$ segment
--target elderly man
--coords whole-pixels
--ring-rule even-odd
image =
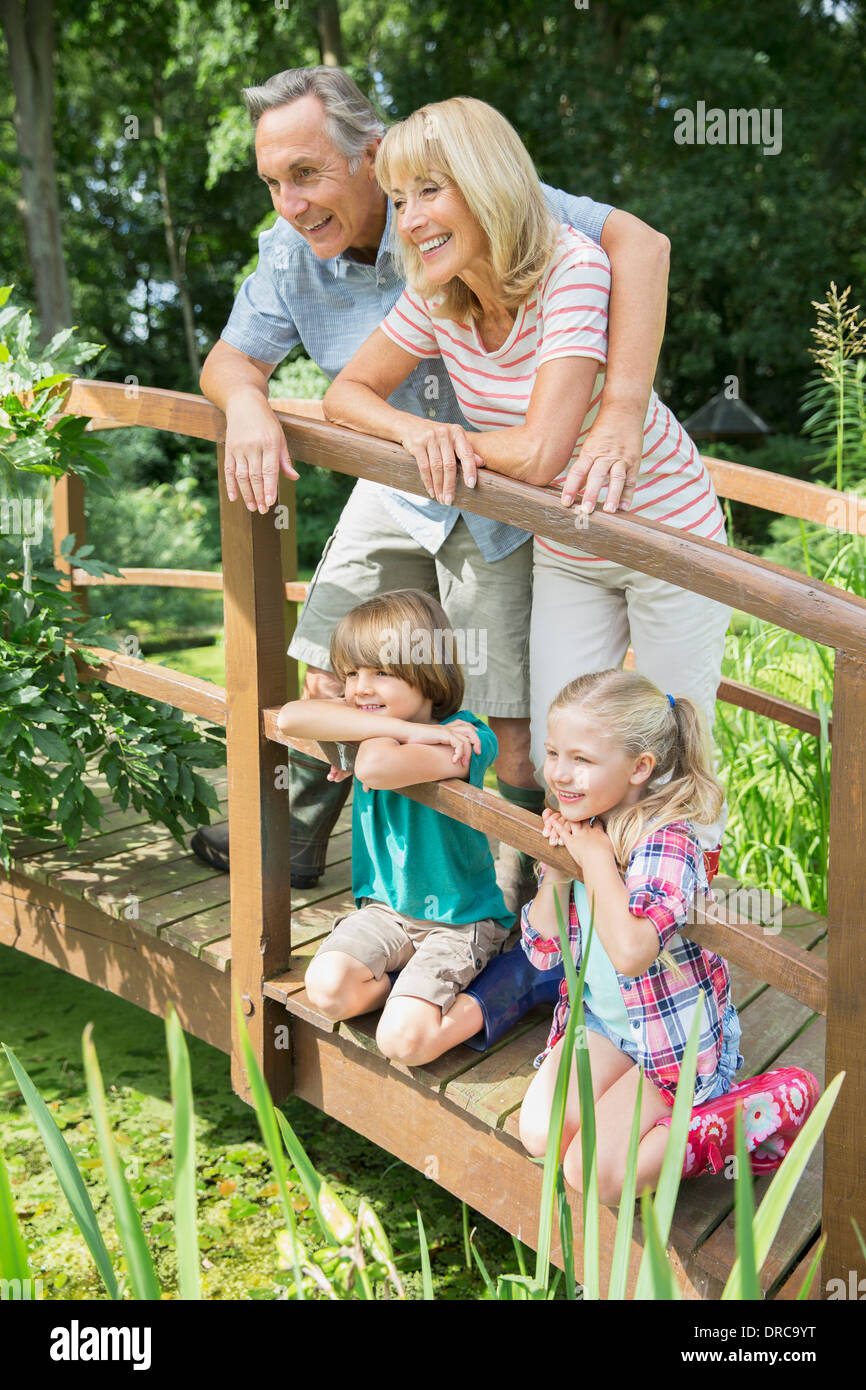
[[[269,190],[279,219],[261,237],[258,267],[242,286],[229,319],[202,372],[201,389],[226,415],[225,470],[228,496],[264,513],[276,501],[279,472],[298,478],[268,397],[268,379],[278,363],[299,343],[332,380],[396,302],[404,287],[390,256],[391,208],[374,175],[374,159],[385,128],[356,85],[339,69],[323,67],[286,71],[243,93],[256,133],[257,172]],[[369,596],[400,588],[423,588],[442,602],[457,635],[476,656],[467,666],[466,706],[487,717],[500,745],[495,768],[502,796],[538,813],[544,800],[533,775],[528,738],[528,635],[532,554],[528,533],[453,507],[453,479],[433,469],[438,494],[425,500],[360,479],[320,560],[289,653],[307,662],[306,697],[337,697],[342,693],[328,666],[330,632],[346,611]],[[570,479],[591,511],[602,486],[608,483],[607,511],[631,502],[642,450],[643,422],[664,327],[669,246],[667,239],[624,211],[544,187],[551,213],[601,243],[612,263],[609,358],[601,409]],[[324,870],[328,837],[348,794],[349,783],[328,783],[325,766],[292,751],[290,761],[292,884],[312,886]],[[394,394],[391,403],[418,416],[465,424],[448,377],[439,359],[424,362]],[[200,829],[192,845],[205,861],[228,869],[228,831],[218,827]],[[501,873],[510,907],[518,899],[527,864],[513,852]],[[323,419],[318,402],[289,402],[283,408]],[[471,463],[463,468],[466,482],[473,483]]]

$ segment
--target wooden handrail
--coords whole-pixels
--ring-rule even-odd
[[[866,661],[866,601],[793,571],[711,541],[697,538],[626,512],[610,516],[596,510],[589,518],[561,506],[556,490],[532,487],[482,470],[476,490],[458,482],[454,505],[528,530],[547,539],[587,550],[750,613],[820,643],[842,649]],[[301,417],[280,416],[291,453],[305,462],[357,477],[365,477],[420,496],[426,496],[415,462],[400,446]],[[224,416],[204,398],[147,388],[136,388],[137,395],[129,400],[121,384],[74,381],[64,408],[65,412],[115,418],[220,441],[224,436]]]
[[[696,911],[694,919],[681,927],[681,934],[730,961],[748,968],[774,987],[806,1004],[811,1009],[827,1014],[826,962],[784,938],[784,934],[744,919],[725,917],[713,909],[705,913]],[[454,779],[400,788],[400,793],[449,817],[499,839],[581,880],[582,876],[565,848],[552,848],[541,833],[539,817],[482,788],[473,787],[463,780]],[[278,728],[279,707],[262,710],[262,731],[269,740],[303,752],[324,761],[330,761],[317,743],[284,735]]]

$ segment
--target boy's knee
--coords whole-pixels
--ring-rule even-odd
[[[334,1021],[340,1020],[344,1015],[346,1007],[345,992],[345,973],[325,956],[312,962],[307,971],[304,982],[304,986],[310,1002],[315,1009]]]
[[[423,1020],[405,1015],[399,1020],[388,1016],[387,1010],[381,1017],[376,1036],[377,1047],[391,1061],[406,1065],[423,1065],[436,1055],[435,1045]]]

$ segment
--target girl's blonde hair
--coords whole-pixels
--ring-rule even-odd
[[[333,673],[344,682],[348,672],[364,667],[382,670],[404,681],[432,701],[432,717],[439,722],[455,713],[461,707],[465,685],[463,673],[455,655],[455,638],[448,617],[439,603],[425,592],[407,589],[387,593],[362,603],[343,617],[334,630],[330,645],[330,659]]]
[[[421,107],[404,121],[390,127],[378,151],[375,168],[380,185],[389,197],[394,186],[404,187],[411,178],[425,179],[434,174],[448,178],[462,195],[488,241],[493,269],[501,285],[501,303],[514,310],[531,296],[553,254],[558,227],[547,207],[532,159],[512,126],[495,108],[475,98],[459,97]],[[401,266],[406,280],[425,300],[437,298],[436,316],[458,320],[480,316],[481,306],[475,295],[459,277],[454,277],[444,288],[427,281],[424,263],[417,248],[399,238],[394,217],[392,228],[392,254]]]
[[[567,684],[553,700],[549,712],[578,707],[623,748],[629,758],[650,752],[656,761],[641,800],[609,817],[605,825],[619,866],[625,872],[631,852],[649,828],[658,829],[682,818],[704,824],[713,822],[721,812],[725,794],[713,771],[710,740],[704,716],[696,704],[686,696],[676,697],[674,704],[651,681],[635,672],[616,669],[584,675]]]

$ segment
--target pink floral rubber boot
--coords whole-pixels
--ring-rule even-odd
[[[787,1067],[766,1073],[735,1084],[724,1095],[694,1108],[687,1138],[682,1176],[697,1176],[703,1173],[718,1173],[735,1150],[734,1116],[738,1106],[742,1106],[746,1147],[749,1154],[752,1172],[757,1175],[773,1172],[779,1167],[820,1094],[816,1077],[801,1068]],[[670,1117],[658,1122],[670,1127]]]

